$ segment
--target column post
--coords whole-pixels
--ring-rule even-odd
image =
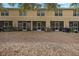
[[[31,21],[31,32],[33,29],[33,21]]]

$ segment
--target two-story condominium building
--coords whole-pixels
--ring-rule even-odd
[[[76,28],[74,29],[79,30],[79,10],[67,8],[68,9],[59,9],[55,11],[53,10],[47,10],[43,9],[39,10],[29,10],[25,12],[24,13],[19,11],[19,9],[15,8],[16,9],[12,8],[8,8],[7,10],[0,10],[0,29],[3,29],[4,27],[4,30],[11,30],[11,28],[16,27],[19,29],[17,30],[24,31],[28,31],[32,30],[37,31],[44,31],[46,27],[47,28],[51,28],[52,30],[53,31],[58,30],[62,31],[63,28]]]

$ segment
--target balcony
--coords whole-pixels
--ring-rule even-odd
[[[79,16],[0,16],[0,20],[26,20],[30,21],[37,20],[64,20],[62,21],[67,20],[78,20],[79,18]]]

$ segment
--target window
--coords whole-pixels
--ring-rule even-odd
[[[40,16],[40,12],[38,10],[37,12],[37,16]]]
[[[20,12],[22,11],[18,12],[21,14],[18,15],[22,16],[26,16],[26,12]]]
[[[37,16],[45,16],[45,11],[43,10],[38,10],[37,12]]]
[[[42,31],[45,30],[46,24],[46,22],[44,21],[33,21],[33,30],[37,30],[38,32],[38,30]]]
[[[3,11],[2,13],[1,11],[1,16],[9,16],[9,12],[5,11]]]
[[[50,21],[50,26],[53,31],[58,30],[58,31],[62,31],[64,27],[64,21]]]
[[[79,30],[79,21],[70,21],[69,24],[69,28],[73,29],[74,30]]]
[[[12,27],[12,21],[4,21],[4,26],[2,27]]]
[[[73,10],[73,16],[79,16],[79,10]]]
[[[18,29],[21,31],[26,30],[27,31],[31,30],[31,21],[18,21]]]
[[[56,10],[55,12],[55,16],[62,16],[63,14],[62,15],[62,10]]]

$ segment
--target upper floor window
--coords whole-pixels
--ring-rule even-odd
[[[38,10],[37,12],[37,16],[45,16],[45,11],[43,10]]]
[[[79,16],[79,10],[73,10],[73,16]]]
[[[62,15],[62,10],[56,10],[55,12],[55,16],[62,16],[63,14]]]
[[[24,12],[20,11],[19,14],[21,16],[26,16],[26,12]]]
[[[1,14],[1,16],[9,16],[9,12],[7,11],[2,11]]]

